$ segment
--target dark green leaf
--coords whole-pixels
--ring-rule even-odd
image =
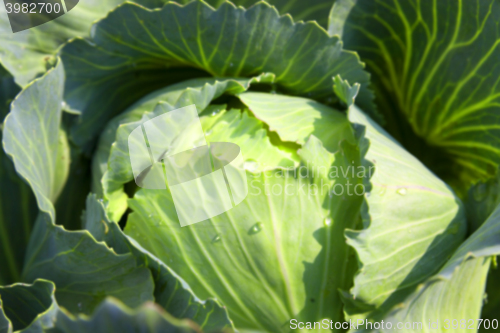
[[[85,207],[85,201],[87,196],[90,191],[91,173],[90,167],[91,163],[89,159],[80,152],[82,151],[70,143],[70,155],[71,163],[68,178],[57,200],[55,205],[57,220],[57,224],[62,225],[67,229],[72,230],[81,229],[81,213]]]
[[[54,55],[61,44],[74,37],[88,37],[91,26],[94,21],[105,16],[108,12],[125,1],[121,0],[81,0],[72,10],[60,17],[48,23],[20,32],[12,33],[6,11],[4,6],[0,6],[0,60],[13,75],[19,85],[24,86],[37,76],[45,72],[50,57]],[[136,2],[151,8],[162,6],[167,0],[136,0]]]
[[[104,241],[118,253],[123,254],[131,253],[136,259],[138,264],[149,268],[152,273],[155,285],[154,293],[155,302],[176,318],[189,318],[198,324],[206,332],[213,332],[232,327],[232,324],[228,317],[227,312],[217,301],[212,299],[202,302],[195,296],[184,281],[179,277],[165,264],[124,234],[117,224],[108,220],[103,204],[97,200],[95,195],[90,195],[87,199],[87,207],[83,219],[84,227],[88,230],[100,241]]]
[[[58,303],[72,312],[82,312],[88,314],[107,296],[114,296],[130,307],[136,307],[144,302],[153,300],[153,282],[150,272],[147,268],[138,266],[134,257],[130,254],[118,255],[104,244],[98,242],[86,231],[66,231],[62,227],[54,225],[47,214],[41,212],[31,236],[31,240],[27,252],[26,261],[23,272],[23,281],[31,282],[39,278],[50,280],[57,284],[56,295]]]
[[[54,297],[55,285],[51,282],[43,280],[36,280],[32,285],[24,284],[15,284],[10,286],[0,287],[0,297],[3,302],[3,311],[6,317],[9,318],[15,331],[23,330],[23,332],[41,332],[41,329],[46,322],[51,320],[58,308],[54,303],[55,301]],[[36,319],[37,323],[33,323]]]
[[[14,81],[14,79],[10,73],[3,67],[2,63],[0,63],[0,121],[2,122],[9,111],[10,105],[15,96],[19,93],[20,89],[18,85]]]
[[[30,189],[15,172],[13,163],[7,156],[1,148],[0,150],[0,268],[0,285],[13,283],[19,280],[24,258],[26,245],[27,245],[31,228],[37,214],[36,201]],[[14,82],[12,76],[0,65],[0,118],[2,122],[9,110],[10,104],[20,89]],[[3,135],[3,123],[0,127]]]
[[[500,286],[498,282],[500,279],[500,270],[497,263],[491,266],[487,279],[486,292],[486,299],[481,312],[481,318],[490,320],[490,322],[495,319],[498,321],[499,320],[498,315],[500,312]],[[483,325],[479,332],[486,333],[491,332],[491,329],[486,329]],[[496,261],[498,261],[498,257],[496,257]]]
[[[44,280],[36,280],[32,285],[24,284],[17,284],[5,287],[0,287],[0,305],[4,307],[0,307],[0,333],[12,333],[12,326],[5,316],[11,318],[14,324],[14,329],[20,333],[76,333],[80,332],[111,333],[143,332],[147,333],[180,332],[201,332],[196,324],[187,320],[179,320],[166,313],[152,303],[148,303],[136,309],[132,310],[114,298],[108,298],[98,306],[91,316],[74,316],[58,306],[55,297],[55,286],[52,282]]]
[[[486,257],[500,255],[500,206],[499,204],[493,213],[492,213],[479,229],[474,232],[457,250],[452,257],[441,270],[440,275],[447,277],[449,277],[456,268],[463,262],[470,258]]]
[[[326,28],[328,24],[328,14],[335,0],[306,0],[308,1],[300,0],[268,0],[266,2],[276,7],[281,15],[290,14],[296,22],[301,20],[305,21],[316,20],[320,26]],[[231,2],[238,6],[242,6],[247,8],[259,2],[259,0],[233,0]],[[209,0],[207,2],[216,8],[226,1],[224,0]]]
[[[139,309],[131,310],[112,298],[108,298],[98,307],[91,317],[87,317],[81,316],[75,317],[63,311],[59,311],[53,328],[46,330],[47,333],[132,333],[140,332],[143,333],[192,333],[201,332],[197,325],[187,320],[179,320],[174,318],[167,313],[161,311],[161,309],[153,303],[149,303],[140,307]]]
[[[493,0],[469,0],[465,1],[447,0],[337,0],[333,9],[330,24],[330,32],[340,35],[346,48],[358,52],[372,75],[378,108],[386,118],[388,131],[410,151],[441,177],[463,193],[474,182],[487,179],[494,175],[500,162],[500,93],[498,60],[500,51],[498,18],[500,14],[500,2]]]
[[[368,76],[355,54],[342,50],[342,44],[337,37],[331,37],[314,23],[293,23],[289,16],[279,17],[277,11],[263,2],[248,9],[236,8],[231,3],[224,3],[215,11],[204,2],[195,1],[183,7],[173,3],[167,4],[163,9],[151,11],[133,4],[124,4],[109,14],[107,18],[97,23],[92,30],[92,43],[79,38],[65,46],[61,52],[67,75],[65,99],[71,108],[82,113],[82,117],[73,129],[72,136],[79,145],[87,143],[103,128],[105,122],[143,95],[160,87],[194,76],[204,76],[208,74],[227,77],[254,76],[263,72],[273,72],[276,76],[276,82],[284,91],[326,100],[333,97],[331,89],[331,77],[338,74],[350,82],[360,82],[361,88],[357,102],[367,110],[371,109],[372,94],[367,88]]]

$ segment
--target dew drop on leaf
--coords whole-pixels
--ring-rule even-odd
[[[220,234],[218,234],[214,236],[212,240],[212,243],[215,243],[220,241],[221,239]]]
[[[407,191],[406,188],[399,188],[396,192],[401,195],[403,196],[406,195]]]
[[[329,217],[328,217],[324,219],[324,223],[326,227],[328,227],[332,225],[332,219]]]
[[[248,160],[244,162],[244,169],[250,171],[250,172],[254,172],[258,167],[258,162],[257,162],[253,160]]]
[[[260,222],[258,222],[254,224],[250,229],[248,233],[251,234],[255,234],[259,232],[263,229],[263,224]]]

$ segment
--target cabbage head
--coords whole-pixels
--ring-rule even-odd
[[[500,215],[497,172],[500,159],[497,58],[499,4],[495,1],[404,1],[389,0],[285,1],[180,1],[88,1],[51,23],[14,35],[0,24],[0,113],[3,120],[0,181],[0,332],[288,332],[292,331],[371,332],[421,332],[417,326],[399,328],[398,323],[421,323],[425,332],[436,321],[436,332],[465,332],[459,321],[498,325],[499,287],[488,282],[489,303],[485,305],[486,280],[497,276],[495,256],[500,252]],[[196,180],[212,174],[220,180],[215,188]],[[187,225],[185,219],[206,216]],[[195,123],[182,123],[188,113]],[[179,165],[175,180],[168,176]],[[174,149],[174,144],[184,147],[184,154]],[[195,185],[177,190],[185,182]],[[140,175],[133,167],[141,163]]]

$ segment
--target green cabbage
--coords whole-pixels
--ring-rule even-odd
[[[5,20],[0,25],[0,113],[3,119],[0,182],[0,333],[13,332],[290,332],[294,322],[328,323],[328,331],[347,331],[334,324],[348,321],[393,324],[373,331],[394,331],[399,322],[421,322],[427,331],[430,320],[438,322],[443,333],[446,319],[480,319],[487,277],[497,276],[495,256],[500,252],[500,215],[497,172],[499,163],[497,85],[496,1],[372,1],[336,0],[307,2],[203,1],[182,2],[142,1],[135,3],[81,1],[74,10],[50,24],[12,35]],[[162,190],[137,187],[128,136],[153,118],[192,104],[196,109],[205,138],[208,143],[228,142],[240,147],[249,192],[245,199],[227,211],[182,228],[171,188]],[[498,306],[498,287],[489,282],[483,316],[492,322]],[[155,175],[154,167],[141,176]],[[361,326],[350,331],[366,331]]]

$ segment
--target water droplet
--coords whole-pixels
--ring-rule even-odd
[[[386,192],[386,187],[382,187],[379,192],[379,195],[384,195]]]
[[[214,236],[212,240],[212,243],[215,243],[220,241],[221,239],[220,234],[218,234]]]
[[[263,229],[263,224],[261,222],[257,222],[252,226],[248,232],[249,235],[255,234],[259,232]]]
[[[83,307],[82,308],[82,304],[80,301],[77,305],[79,310],[81,311]]]
[[[219,113],[217,111],[213,111],[211,115],[211,116],[215,116]]]
[[[486,184],[477,184],[473,189],[473,196],[474,200],[478,201],[478,202],[482,201],[486,198],[487,194],[487,191]]]
[[[327,227],[331,226],[333,221],[332,220],[330,217],[328,217],[324,219],[324,223],[326,227]]]
[[[212,130],[209,130],[205,132],[205,135],[208,136],[212,134]]]
[[[407,191],[406,188],[399,188],[396,192],[401,195],[403,196],[406,195]]]
[[[252,172],[256,171],[258,167],[259,163],[253,160],[248,160],[244,162],[244,169],[249,171]]]

